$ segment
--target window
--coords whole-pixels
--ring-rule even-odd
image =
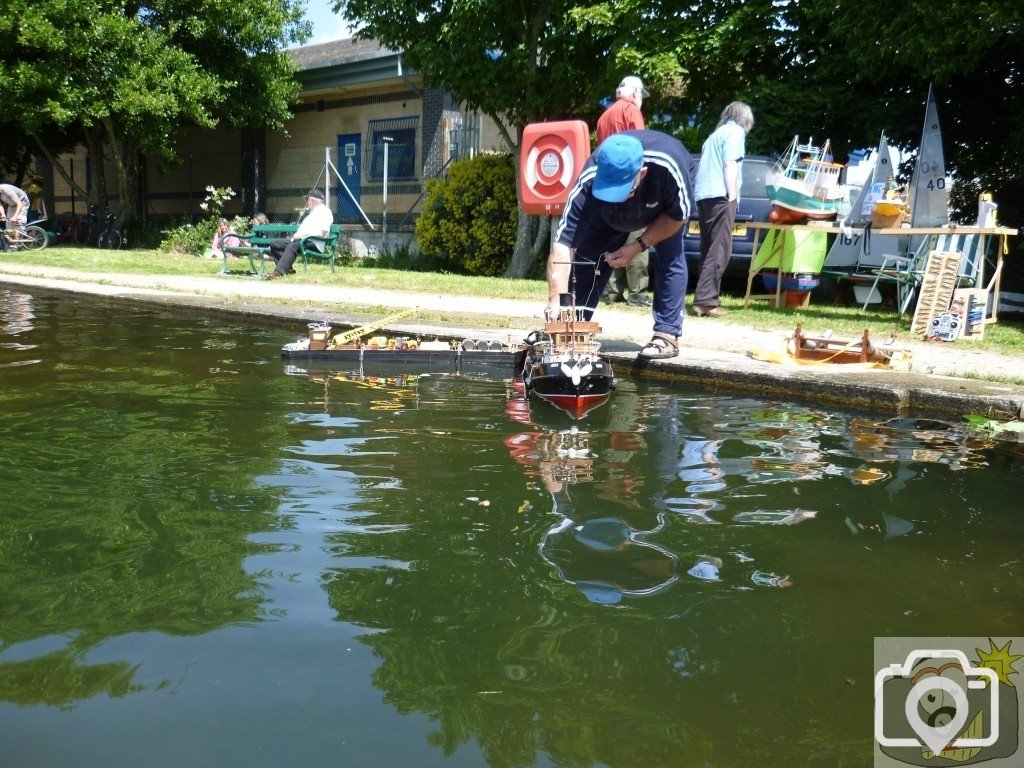
[[[368,133],[370,158],[368,176],[370,181],[383,181],[384,146],[387,142],[388,164],[388,180],[415,180],[416,142],[416,132],[418,117],[407,117],[369,121]]]

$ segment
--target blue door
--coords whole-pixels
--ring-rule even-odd
[[[338,145],[339,151],[337,169],[345,185],[338,184],[336,189],[337,203],[337,216],[339,221],[347,223],[356,223],[362,221],[362,217],[353,201],[360,202],[361,198],[361,135],[357,133],[338,135]]]

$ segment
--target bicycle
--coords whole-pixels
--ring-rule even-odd
[[[105,227],[99,231],[97,210],[94,204],[86,215],[85,213],[75,226],[74,237],[76,243],[82,245],[88,245],[94,242],[99,248],[117,250],[121,248],[124,242],[124,237],[116,225],[118,215],[111,213],[107,213]]]
[[[2,233],[1,240],[4,252],[20,250],[33,251],[38,251],[43,249],[47,246],[49,238],[47,232],[41,227],[34,225],[12,225],[8,222],[4,222],[10,225]]]
[[[97,206],[91,205],[88,212],[81,217],[75,226],[74,231],[74,243],[81,245],[87,245],[91,243],[95,231],[97,227]]]
[[[107,215],[106,228],[99,235],[97,241],[98,248],[105,249],[119,250],[123,246],[124,238],[120,230],[116,227],[117,215],[112,213]]]

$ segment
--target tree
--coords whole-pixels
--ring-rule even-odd
[[[524,127],[531,122],[556,119],[593,118],[600,109],[598,101],[624,73],[624,68],[650,76],[655,64],[647,65],[630,46],[614,46],[617,32],[603,22],[612,11],[602,14],[600,5],[589,17],[569,0],[527,0],[523,2],[444,0],[426,5],[405,0],[337,0],[335,10],[358,28],[357,37],[379,40],[384,46],[403,51],[404,57],[432,83],[446,89],[468,106],[491,117],[500,127],[506,145],[515,158],[518,200],[522,199],[518,184],[518,152]],[[546,218],[528,216],[520,211],[515,248],[506,275],[510,277],[524,277],[547,242]],[[678,64],[662,57],[661,67],[675,77],[679,71]]]
[[[130,223],[140,216],[138,189],[139,159],[142,153],[158,153],[175,160],[175,139],[184,126],[214,127],[224,116],[231,124],[282,126],[298,90],[284,46],[307,37],[300,0],[252,0],[244,4],[221,3],[197,5],[179,0],[161,0],[145,5],[134,3],[97,4],[88,0],[14,0],[0,21],[0,91],[6,95],[0,110],[0,122],[15,125],[32,138],[62,176],[95,204],[106,198],[102,158],[111,158],[118,170],[122,223]],[[94,161],[92,188],[87,191],[78,186],[56,161],[55,150],[45,135],[57,128],[83,142]],[[231,110],[217,111],[226,102]]]
[[[779,4],[772,35],[749,27],[743,34],[745,42],[732,41],[734,52],[761,45],[778,64],[762,61],[755,77],[744,78],[739,95],[752,104],[758,121],[748,144],[752,150],[777,151],[797,133],[831,139],[838,158],[855,149],[874,147],[883,129],[890,143],[910,153],[917,152],[929,84],[935,88],[943,134],[947,173],[954,179],[950,199],[955,221],[974,222],[979,191],[990,190],[999,204],[1000,220],[1016,224],[1024,221],[1024,127],[1019,116],[1024,113],[1024,8],[1009,0],[888,5],[876,0],[843,0],[830,4],[791,1]],[[1024,279],[1020,258],[1006,261],[1017,268]],[[1024,248],[1016,242],[1016,253],[1024,253]]]

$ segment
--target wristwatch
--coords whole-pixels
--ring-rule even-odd
[[[642,252],[650,249],[650,247],[644,240],[642,236],[639,236],[635,241],[640,247]]]

